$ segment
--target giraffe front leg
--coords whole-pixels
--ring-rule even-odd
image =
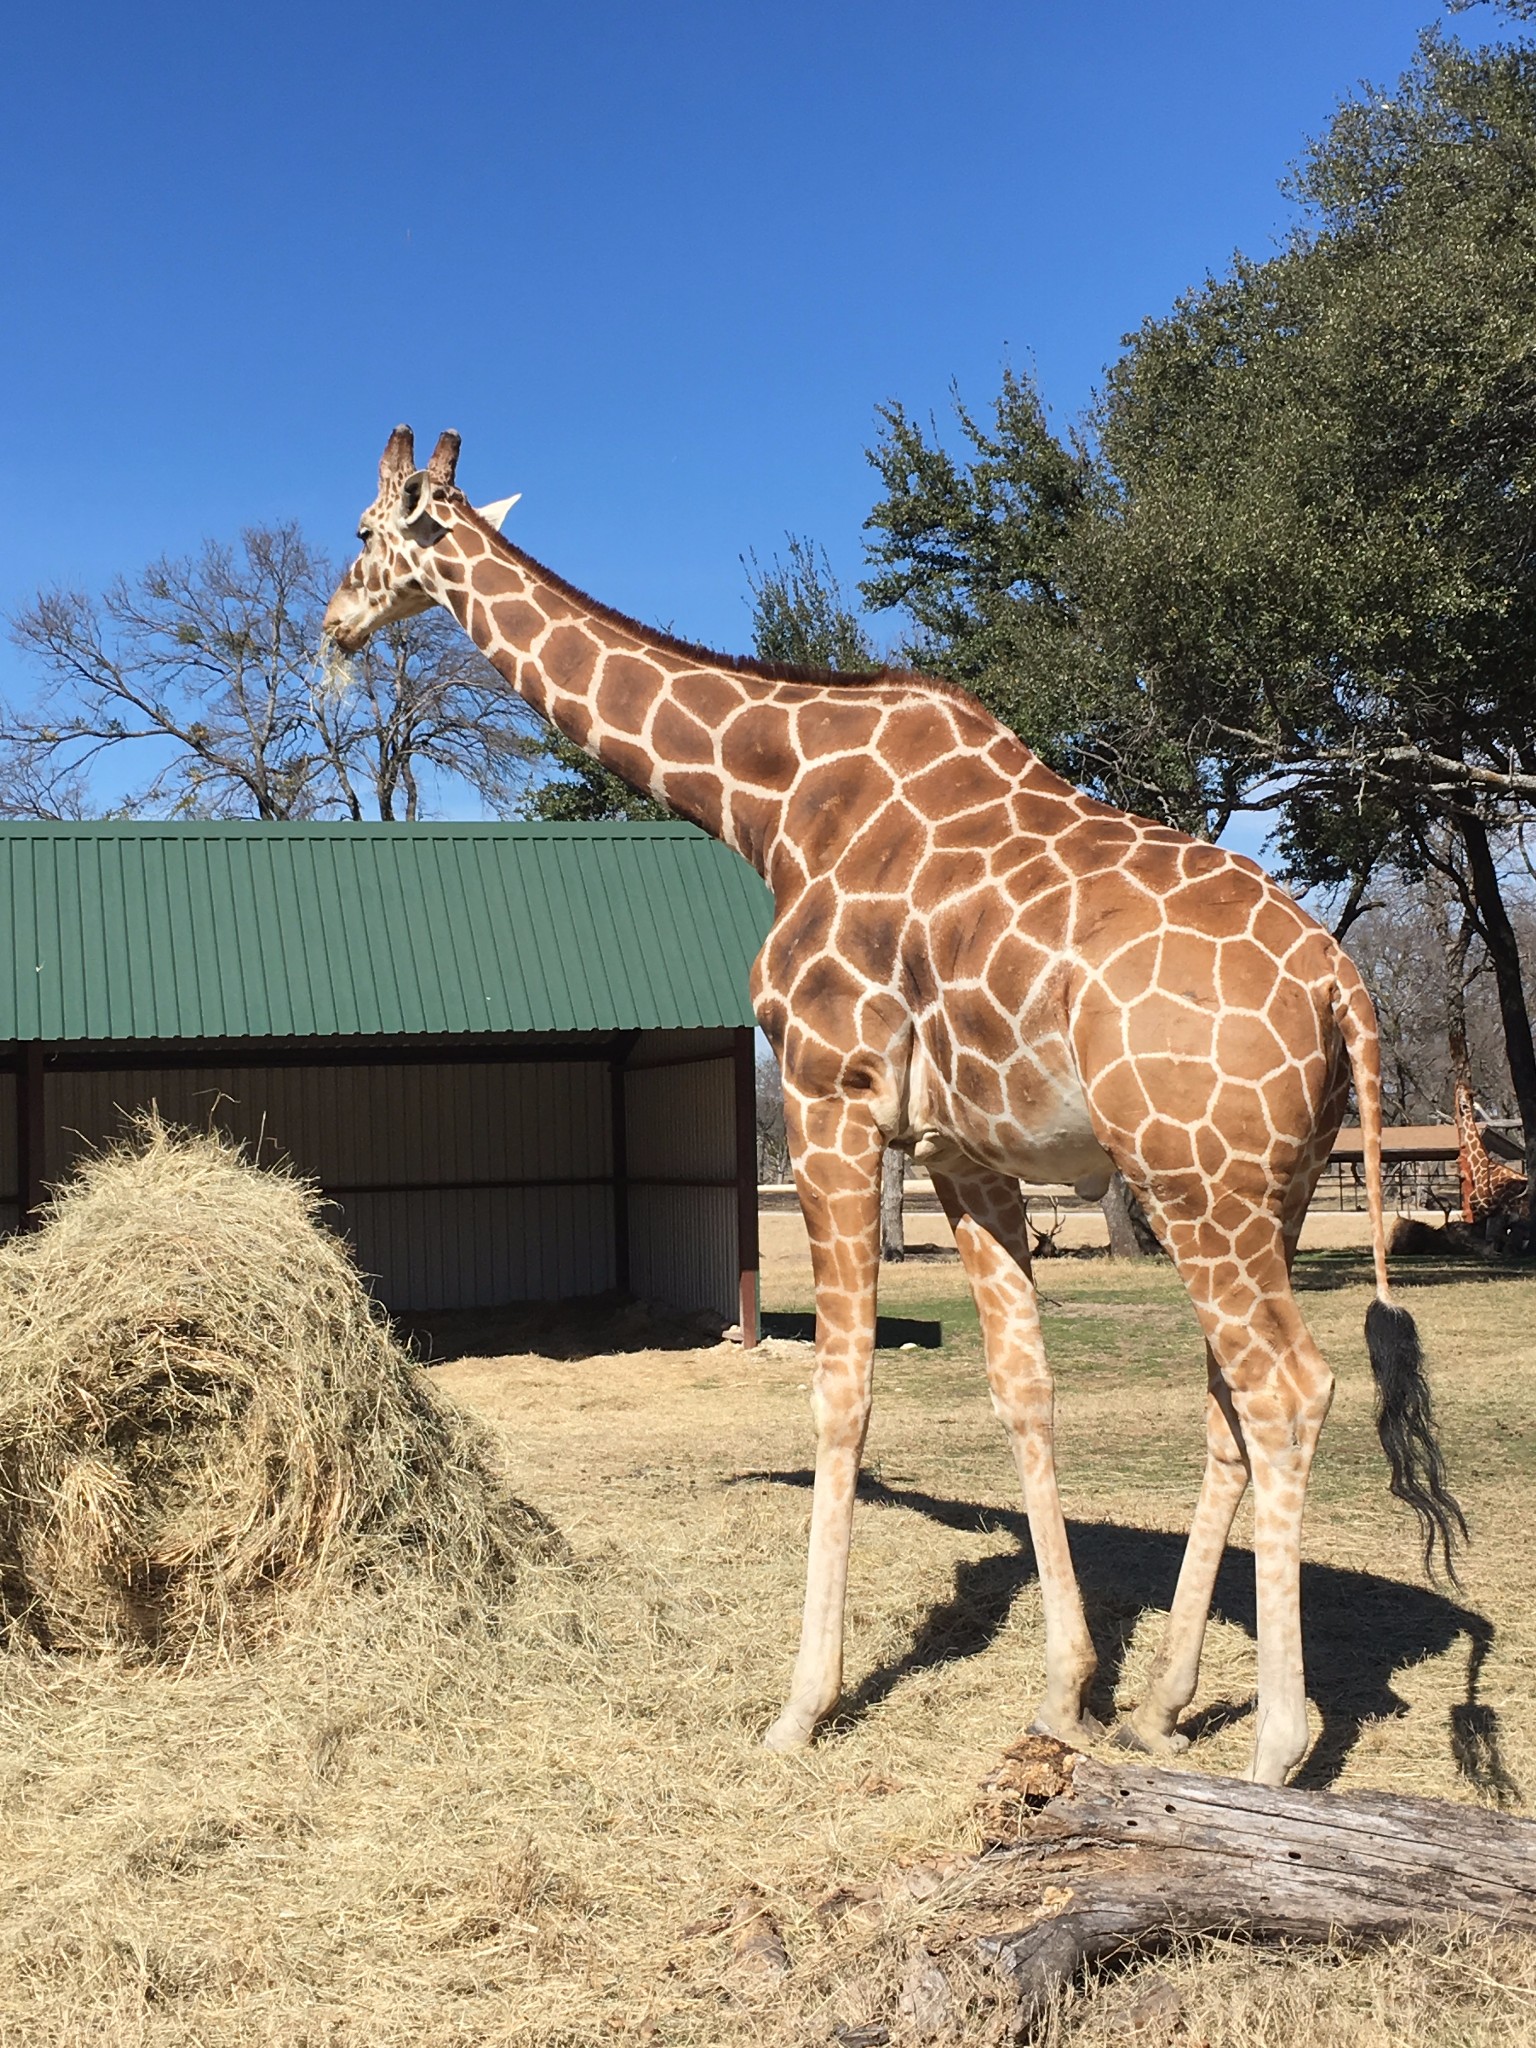
[[[1188,1739],[1175,1733],[1177,1721],[1194,1697],[1215,1582],[1235,1514],[1248,1482],[1249,1468],[1243,1434],[1226,1387],[1208,1348],[1207,1453],[1204,1476],[1181,1567],[1163,1643],[1144,1698],[1116,1732],[1126,1745],[1165,1755],[1187,1750]]]
[[[948,1215],[981,1321],[986,1366],[994,1409],[1006,1429],[1022,1488],[1041,1586],[1045,1633],[1046,1691],[1031,1721],[1032,1728],[1069,1742],[1081,1742],[1101,1732],[1084,1714],[1084,1700],[1097,1666],[1072,1563],[1054,1462],[1054,1390],[1045,1355],[1036,1293],[1031,1276],[1024,1211],[1017,1183],[997,1174],[980,1172],[960,1178],[933,1174],[934,1184]]]
[[[764,1738],[769,1749],[786,1750],[807,1745],[816,1727],[834,1709],[841,1694],[843,1622],[854,1498],[872,1398],[882,1140],[867,1106],[858,1101],[801,1099],[786,1078],[786,1121],[811,1249],[817,1318],[812,1407],[818,1437],[802,1631],[788,1702]]]

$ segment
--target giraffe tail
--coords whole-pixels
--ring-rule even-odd
[[[1347,956],[1340,955],[1333,997],[1334,1016],[1348,1053],[1359,1111],[1377,1295],[1366,1313],[1365,1336],[1375,1383],[1377,1431],[1391,1471],[1391,1494],[1412,1508],[1420,1522],[1426,1570],[1433,1570],[1437,1546],[1452,1585],[1458,1583],[1453,1552],[1469,1535],[1463,1510],[1448,1488],[1418,1332],[1413,1317],[1392,1300],[1388,1281],[1382,1174],[1380,1044],[1374,1010],[1363,982]]]

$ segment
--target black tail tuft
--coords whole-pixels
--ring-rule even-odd
[[[1377,1391],[1377,1427],[1391,1470],[1391,1493],[1414,1509],[1423,1531],[1425,1567],[1432,1572],[1437,1541],[1451,1584],[1458,1584],[1453,1555],[1455,1542],[1467,1540],[1467,1525],[1462,1509],[1447,1487],[1444,1461],[1435,1432],[1433,1413],[1416,1326],[1409,1312],[1377,1298],[1366,1312],[1365,1334]]]

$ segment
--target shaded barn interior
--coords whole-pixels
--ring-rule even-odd
[[[120,1133],[126,1113],[153,1105],[170,1121],[223,1128],[264,1160],[286,1159],[323,1186],[383,1302],[398,1313],[481,1307],[623,1290],[756,1328],[754,1054],[746,975],[770,912],[762,882],[733,854],[686,825],[0,825],[0,893],[10,942],[0,935],[0,1051],[15,1079],[0,1091],[0,1229],[19,1228],[78,1155]]]

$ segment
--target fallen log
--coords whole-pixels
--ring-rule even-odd
[[[1213,1932],[1309,1942],[1385,1940],[1422,1926],[1482,1922],[1507,1931],[1536,1934],[1536,1823],[1446,1801],[1373,1793],[1335,1794],[1271,1788],[1138,1764],[1105,1763],[1045,1737],[1027,1737],[983,1785],[982,1818],[987,1847],[945,1891],[942,1933],[926,1942],[931,1956],[969,1948],[1024,2031],[1059,1985],[1086,1963],[1165,1947],[1178,1937]]]

